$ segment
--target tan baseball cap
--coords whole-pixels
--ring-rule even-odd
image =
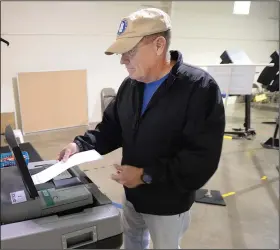
[[[131,14],[123,19],[120,24],[115,42],[105,51],[106,55],[118,54],[122,54],[134,48],[141,40],[145,36],[162,32],[166,31],[171,29],[171,21],[169,15],[163,11],[159,9],[155,8],[145,8],[147,9],[142,9]]]

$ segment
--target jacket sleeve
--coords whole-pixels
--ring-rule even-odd
[[[94,149],[102,155],[109,153],[122,146],[122,130],[119,121],[117,109],[117,105],[121,90],[122,86],[125,84],[125,80],[121,86],[116,96],[109,104],[105,110],[102,117],[102,121],[92,130],[87,130],[84,135],[75,136],[74,141],[78,146],[80,151],[85,151],[89,150]]]
[[[206,184],[218,168],[222,148],[225,125],[225,114],[223,102],[219,88],[215,81],[208,75],[202,79],[193,85],[195,85],[189,104],[186,116],[187,118],[182,133],[183,146],[180,151],[176,154],[174,158],[168,159],[159,159],[157,163],[159,164],[159,168],[149,168],[143,170],[147,173],[151,175],[154,183],[167,183],[183,192],[199,189]]]

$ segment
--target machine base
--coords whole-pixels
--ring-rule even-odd
[[[279,140],[280,139],[271,137],[265,142],[260,144],[265,148],[270,149],[279,149]]]
[[[196,195],[195,202],[200,203],[211,204],[213,205],[226,206],[226,204],[220,192],[221,191],[215,190],[200,189],[196,191]]]
[[[271,137],[265,142],[260,144],[265,148],[270,149],[277,149],[278,151],[279,147],[279,138],[277,138],[278,131],[279,129],[279,125],[278,120],[279,118],[276,119],[277,122],[274,124],[276,124],[273,137]]]

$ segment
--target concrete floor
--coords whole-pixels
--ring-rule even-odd
[[[264,149],[260,144],[273,135],[274,125],[265,125],[260,123],[264,121],[273,121],[277,115],[275,111],[252,108],[252,128],[256,129],[257,135],[254,140],[225,140],[219,168],[215,175],[205,187],[211,189],[220,190],[222,194],[230,192],[236,192],[236,194],[225,198],[227,206],[225,207],[195,203],[192,209],[192,221],[191,226],[182,241],[181,248],[220,249],[246,248],[253,249],[279,249],[279,176],[275,167],[279,162],[279,152],[275,150]],[[121,161],[121,150],[116,150],[94,164],[83,164],[81,167],[100,188],[105,193],[115,202],[121,202],[122,187],[110,180],[110,174],[114,171],[111,165]],[[62,148],[78,134],[84,133],[86,127],[73,128],[57,131],[39,133],[25,136],[25,140],[32,143],[45,160],[54,159]],[[241,104],[237,106],[227,106],[227,128],[243,126],[244,109]],[[264,175],[267,179],[261,180]]]

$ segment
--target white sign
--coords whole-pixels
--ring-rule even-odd
[[[231,83],[231,71],[232,71],[231,67],[226,67],[212,66],[208,66],[207,69],[208,73],[212,76],[217,83],[220,89],[222,94],[224,94],[228,95],[229,87]]]
[[[254,79],[256,68],[255,66],[248,65],[244,65],[242,66],[238,66],[232,67],[231,80],[231,82],[229,90],[229,94],[238,95],[251,95],[253,86]]]
[[[23,202],[27,201],[26,196],[24,190],[21,190],[16,192],[10,193],[10,196],[12,204],[22,203]]]
[[[208,73],[212,76],[219,86],[223,94],[230,95],[252,95],[252,90],[254,79],[256,69],[256,65],[229,65],[226,67],[222,67],[218,65],[216,66],[208,66],[207,69]]]

